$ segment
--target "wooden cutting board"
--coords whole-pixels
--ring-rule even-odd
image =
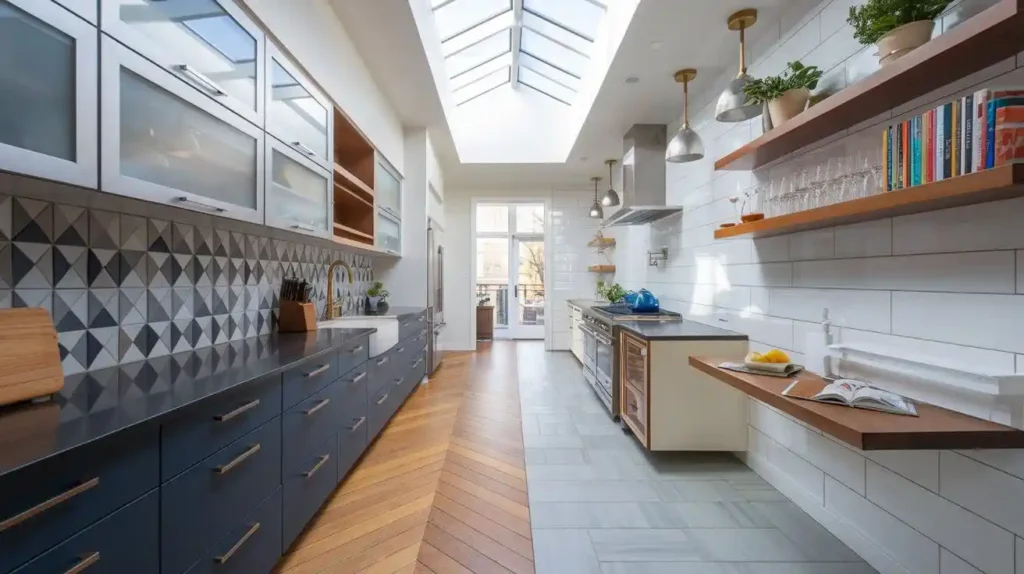
[[[62,389],[64,380],[57,340],[57,334],[48,312],[43,308],[0,309],[0,405],[15,403],[51,394]]]

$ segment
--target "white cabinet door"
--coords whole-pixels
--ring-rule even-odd
[[[266,125],[267,132],[294,148],[326,169],[333,169],[333,107],[292,62],[271,44],[267,48],[267,76],[269,80]]]
[[[378,161],[375,173],[375,191],[378,207],[384,209],[395,218],[401,220],[401,182],[400,178],[388,162],[378,154]]]
[[[97,15],[98,13],[97,8],[98,0],[56,0],[57,2],[92,24],[96,25],[98,20]]]
[[[230,0],[102,0],[102,27],[104,31],[180,78],[196,89],[259,126],[263,126],[265,62],[265,41],[263,31]]]
[[[96,138],[98,117],[97,102],[97,31],[86,22],[49,0],[0,0],[0,137],[0,169],[90,187],[97,186],[98,164]]]
[[[285,229],[326,237],[332,235],[333,228],[332,193],[332,174],[274,137],[268,136],[266,140],[267,155],[266,192],[266,224]]]
[[[376,224],[376,246],[395,254],[401,254],[401,224],[388,213],[378,208]]]
[[[173,75],[110,38],[103,39],[102,84],[102,151],[103,173],[101,187],[105,191],[263,224],[264,134],[262,130],[198,92]]]

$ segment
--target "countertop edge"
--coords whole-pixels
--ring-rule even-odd
[[[705,334],[707,335],[653,335],[645,334],[634,327],[626,324],[619,324],[618,327],[642,339],[649,341],[686,341],[709,340],[736,341],[748,341],[750,336],[739,333],[718,335]]]

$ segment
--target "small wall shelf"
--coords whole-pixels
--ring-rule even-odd
[[[603,273],[614,273],[616,269],[615,265],[593,265],[588,267],[588,272]]]
[[[609,238],[603,237],[601,238],[596,238],[587,243],[588,247],[606,248],[615,246],[616,242],[615,238]]]
[[[718,229],[714,233],[715,239],[721,239],[747,235],[755,237],[764,237],[877,219],[1024,196],[1024,164],[1003,166],[946,180],[803,211]]]
[[[969,19],[891,64],[806,110],[791,120],[715,161],[715,170],[751,170],[781,158],[788,154],[868,120],[932,91],[1010,57],[1024,50],[1024,3],[1019,0],[1002,0],[994,6]]]

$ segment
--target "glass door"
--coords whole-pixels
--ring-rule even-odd
[[[545,253],[543,237],[527,237],[515,236],[513,249],[514,269],[518,270],[512,278],[511,290],[514,296],[514,308],[510,323],[513,339],[542,339],[544,334],[545,289],[544,280]]]

